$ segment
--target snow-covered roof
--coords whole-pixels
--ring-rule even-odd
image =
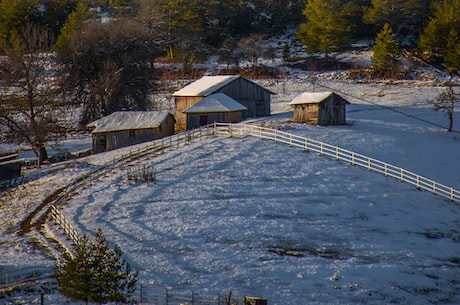
[[[247,108],[241,104],[225,94],[221,93],[216,93],[218,94],[213,94],[206,97],[201,100],[195,104],[183,110],[184,113],[199,113],[222,112],[227,112],[240,111],[247,110]]]
[[[304,92],[297,96],[290,104],[291,105],[307,104],[312,103],[319,103],[326,99],[331,95],[334,93],[332,92]]]
[[[87,127],[95,129],[91,133],[107,132],[119,130],[123,130],[142,129],[159,127],[161,123],[165,121],[169,114],[169,111],[118,111],[120,112],[115,112],[107,116],[88,124]]]
[[[207,96],[213,93],[235,80],[241,77],[240,75],[221,75],[217,76],[204,76],[196,81],[173,93],[173,96]]]

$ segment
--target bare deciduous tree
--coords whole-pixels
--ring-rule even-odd
[[[446,112],[449,120],[449,124],[446,131],[450,132],[452,131],[453,123],[453,117],[455,104],[460,101],[459,93],[456,93],[454,89],[454,84],[451,82],[447,82],[446,86],[442,92],[438,95],[438,100],[433,103],[434,109],[437,111],[441,111]]]
[[[5,44],[3,49],[6,55],[0,77],[3,82],[4,91],[0,96],[0,123],[3,127],[3,136],[7,142],[20,144],[24,143],[30,145],[37,157],[39,167],[47,157],[45,145],[49,142],[58,139],[65,131],[59,112],[60,106],[56,99],[58,92],[58,87],[55,76],[50,68],[53,55],[48,53],[50,40],[48,32],[36,25],[28,25],[15,35]]]

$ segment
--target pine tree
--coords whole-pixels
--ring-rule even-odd
[[[87,18],[88,16],[88,9],[86,5],[82,3],[79,3],[76,10],[74,12],[70,13],[65,23],[62,27],[56,43],[56,48],[63,52],[67,50],[70,38],[72,34],[76,29],[79,22]]]
[[[371,0],[371,6],[364,9],[363,19],[365,23],[375,25],[378,30],[383,27],[385,23],[388,23],[394,31],[398,38],[402,41],[406,40],[407,44],[414,44],[418,35],[419,30],[422,23],[428,15],[429,0]]]
[[[382,30],[377,35],[375,41],[375,45],[372,50],[373,52],[371,58],[374,63],[373,68],[375,72],[381,72],[388,69],[395,60],[400,56],[401,52],[399,48],[395,39],[395,35],[392,30],[389,24],[385,24]]]
[[[432,16],[427,25],[420,36],[418,45],[421,51],[428,55],[430,57],[443,57],[446,53],[447,39],[452,28],[458,33],[460,33],[460,0],[444,0],[441,2],[435,2]]]
[[[332,51],[338,50],[348,43],[350,35],[350,25],[347,20],[345,12],[341,0],[309,0],[303,12],[308,22],[301,24],[299,29],[296,33],[297,37],[309,52],[323,52],[327,56]]]
[[[460,70],[460,38],[456,30],[452,28],[449,33],[447,40],[446,51],[444,57],[444,61],[451,72],[458,71]]]
[[[33,5],[31,1],[27,0],[2,0],[0,3],[0,46],[10,40],[11,36],[20,31],[23,26],[28,22],[29,16],[33,10]]]
[[[84,301],[87,305],[88,302],[93,300],[93,295],[92,290],[93,286],[91,260],[89,249],[90,249],[90,242],[88,236],[84,235],[80,240],[79,244],[76,245],[74,256],[70,258],[62,265],[58,266],[57,271],[57,279],[59,286],[59,291],[68,298],[73,301]]]
[[[60,291],[70,299],[74,301],[81,300],[81,301],[102,303],[111,302],[129,302],[132,295],[135,291],[137,280],[137,272],[132,272],[130,265],[122,258],[123,253],[119,247],[111,248],[108,243],[102,231],[98,228],[95,241],[90,241],[86,234],[82,239],[80,243],[77,245],[74,257],[70,258],[62,265],[58,267],[57,276]]]

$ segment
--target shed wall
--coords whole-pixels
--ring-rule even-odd
[[[342,125],[346,124],[346,101],[341,98],[342,97],[336,95],[332,95],[325,100],[320,103],[314,103],[294,105],[294,111],[293,120],[294,122],[305,123],[315,125]]]
[[[198,128],[201,126],[214,123],[215,122],[224,122],[235,123],[239,122],[243,120],[243,111],[233,111],[235,112],[230,112],[208,113],[199,113],[187,114],[187,130]]]
[[[93,153],[98,153],[112,150],[153,140],[168,136],[174,133],[174,118],[170,114],[167,119],[158,127],[141,129],[124,130],[99,133],[93,134]]]

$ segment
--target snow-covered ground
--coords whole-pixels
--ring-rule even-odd
[[[133,167],[148,165],[154,168],[157,182],[129,184],[126,180],[127,168],[119,168],[79,192],[62,210],[81,232],[92,234],[101,227],[110,241],[119,245],[134,268],[140,271],[139,279],[148,287],[170,287],[176,290],[218,294],[233,289],[235,294],[266,297],[271,304],[460,304],[460,205],[392,179],[347,164],[281,144],[253,138],[235,139],[212,138],[144,161]],[[338,72],[319,76],[313,84],[309,75],[297,74],[283,80],[268,80],[259,82],[274,92],[271,116],[258,123],[343,147],[407,169],[460,190],[460,125],[455,121],[453,133],[446,133],[442,126],[447,126],[447,115],[432,110],[430,102],[435,100],[441,89],[437,80],[370,83],[344,80]],[[52,262],[14,234],[15,225],[53,189],[92,166],[111,159],[116,151],[78,161],[77,165],[17,188],[7,201],[1,201],[2,219],[8,219],[8,230],[2,230],[0,242],[0,266],[51,266]],[[289,103],[299,92],[334,90],[352,102],[347,108],[348,125],[322,127],[290,123]],[[14,209],[21,202],[25,207]]]

